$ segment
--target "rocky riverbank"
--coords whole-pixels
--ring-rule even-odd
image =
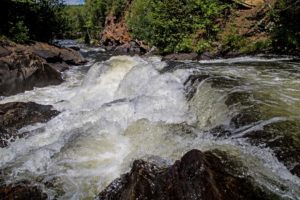
[[[73,65],[79,65],[86,62],[79,52],[69,48],[62,48],[44,43],[36,42],[26,45],[17,44],[9,41],[2,42],[0,44],[0,96],[7,96],[33,89],[35,87],[43,87],[49,85],[56,85],[63,82],[61,72]]]
[[[31,102],[26,103],[20,102],[11,102],[13,103],[0,104],[0,146],[2,149],[18,138],[22,138],[28,136],[26,133],[18,134],[18,130],[26,126],[35,124],[36,123],[44,123],[48,121],[52,118],[59,114],[59,112],[52,109],[52,106],[46,105],[42,105]]]

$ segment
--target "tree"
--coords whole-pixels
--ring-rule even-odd
[[[193,37],[196,32],[200,30],[203,34],[201,35],[207,39],[215,36],[219,26],[214,22],[218,17],[222,16],[222,12],[228,5],[217,0],[135,0],[127,17],[127,22],[133,36],[137,38],[145,41],[160,48],[165,52],[184,51],[192,51],[197,50],[197,45]]]
[[[56,36],[60,36],[64,33],[67,22],[63,13],[63,0],[0,0],[0,18],[1,28],[0,33],[5,35],[11,38],[14,38],[14,34],[18,34],[15,30],[22,30],[16,27],[14,32],[10,30],[15,26],[19,26],[22,22],[22,26],[28,28],[28,36],[31,40],[48,41],[52,39]]]

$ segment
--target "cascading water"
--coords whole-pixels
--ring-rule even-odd
[[[19,132],[29,132],[30,137],[13,142],[6,148],[0,149],[0,165],[6,182],[14,182],[25,179],[40,183],[51,198],[66,199],[92,199],[113,180],[130,169],[130,164],[136,159],[152,160],[161,164],[170,164],[192,148],[203,150],[220,149],[233,155],[250,169],[249,174],[255,178],[258,184],[262,184],[287,199],[300,199],[300,179],[292,174],[274,155],[271,148],[249,144],[242,136],[253,129],[258,130],[267,124],[292,118],[299,118],[300,100],[299,63],[280,60],[263,60],[251,58],[241,58],[237,60],[224,60],[199,63],[183,62],[172,68],[158,57],[116,56],[106,61],[75,67],[65,73],[65,82],[61,85],[35,89],[21,94],[4,98],[0,103],[15,101],[32,101],[42,104],[51,104],[62,113],[45,124],[37,124],[23,128]],[[230,128],[235,134],[225,137],[219,137],[210,133],[211,129],[221,125],[230,127],[230,120],[246,106],[237,104],[231,105],[226,104],[229,95],[238,91],[251,92],[253,102],[265,99],[262,103],[267,111],[264,120],[252,125]],[[218,78],[238,80],[240,84],[218,86]],[[197,79],[198,83],[188,83],[189,77],[196,74],[204,75],[204,79]],[[275,63],[285,63],[287,67],[279,73],[276,69]]]

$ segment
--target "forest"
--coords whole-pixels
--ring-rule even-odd
[[[196,200],[300,200],[300,0],[48,0],[0,0],[0,200]]]
[[[155,46],[163,53],[182,52],[191,52],[202,53],[208,51],[214,52],[223,49],[220,51],[235,50],[239,52],[250,53],[266,50],[277,52],[294,52],[299,49],[300,38],[299,36],[300,26],[297,22],[300,17],[299,0],[275,0],[264,3],[266,8],[258,10],[256,15],[252,17],[251,26],[258,26],[255,30],[245,33],[239,30],[239,21],[235,21],[234,16],[239,15],[240,6],[246,6],[240,9],[247,9],[248,5],[241,4],[237,1],[231,0],[134,0],[86,0],[84,5],[65,5],[62,0],[2,0],[1,5],[1,27],[0,34],[8,37],[18,42],[26,42],[30,40],[46,41],[50,42],[53,38],[69,38],[81,41],[88,38],[94,44],[104,44],[102,38],[108,21],[112,19],[115,24],[121,22],[126,28],[127,33],[131,39],[141,41],[150,47]],[[112,42],[123,43],[121,40]],[[258,33],[265,33],[262,37]]]

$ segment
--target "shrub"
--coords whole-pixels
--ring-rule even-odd
[[[275,50],[280,51],[286,52],[287,49],[294,50],[298,49],[299,51],[300,45],[300,25],[299,21],[300,17],[300,2],[296,0],[278,0],[275,6],[275,8],[271,15],[275,26],[273,30],[272,35],[273,46]]]
[[[64,32],[66,27],[66,20],[64,15],[62,11],[63,7],[62,0],[38,0],[40,1],[32,0],[0,0],[0,22],[1,26],[0,33],[7,36],[11,38],[17,38],[21,40],[26,39],[27,35],[32,40],[46,41],[48,42],[56,36],[61,36]]]
[[[30,38],[29,35],[29,30],[26,26],[23,21],[18,21],[14,26],[13,24],[10,30],[10,34],[14,37],[12,39],[16,42],[20,43],[24,43],[28,42]]]
[[[134,37],[147,42],[151,45],[157,46],[165,52],[182,51],[190,51],[196,47],[192,46],[198,42],[192,40],[198,37],[192,36],[196,31],[200,29],[204,31],[202,38],[207,39],[214,37],[218,31],[218,24],[215,23],[217,18],[222,16],[223,10],[228,7],[227,5],[218,0],[134,0],[131,8],[126,20],[131,32]]]

